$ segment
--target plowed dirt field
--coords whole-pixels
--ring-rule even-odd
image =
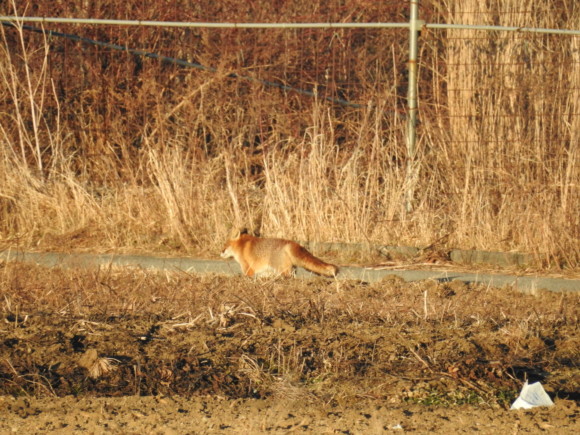
[[[380,433],[385,431],[427,433],[499,433],[580,433],[578,406],[580,375],[579,295],[542,292],[532,296],[511,290],[444,282],[407,283],[393,277],[371,284],[350,281],[282,279],[254,280],[243,277],[197,276],[180,272],[160,273],[130,269],[51,269],[5,262],[0,268],[0,432],[169,433]],[[525,380],[541,381],[556,405],[522,412],[508,410]]]

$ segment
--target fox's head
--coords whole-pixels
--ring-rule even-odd
[[[230,238],[225,244],[220,255],[223,258],[230,258],[234,257],[234,248],[236,243],[241,237],[243,235],[248,233],[247,229],[243,229],[241,230],[235,230],[231,232]]]
[[[231,242],[231,240],[228,240],[224,246],[220,255],[223,258],[229,258],[233,257],[232,247]]]

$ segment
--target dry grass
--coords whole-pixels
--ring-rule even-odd
[[[264,234],[306,240],[356,242],[437,247],[532,252],[540,266],[578,268],[580,260],[580,169],[578,164],[580,143],[578,38],[451,31],[423,34],[420,71],[421,120],[416,178],[407,178],[403,110],[406,35],[393,31],[189,31],[62,26],[59,30],[197,61],[217,68],[216,72],[180,69],[176,66],[16,29],[2,28],[0,79],[3,98],[0,120],[0,244],[25,248],[184,252],[207,256],[217,252],[233,224],[251,226]],[[426,2],[422,15],[432,21],[441,21],[571,28],[580,18],[576,7],[553,10],[548,2],[504,0],[483,4],[474,0],[458,7],[448,3]],[[399,21],[403,6],[386,2],[347,2],[337,7],[296,0],[275,15],[281,20],[357,19],[361,21]],[[207,20],[268,21],[268,2],[253,2],[249,9],[231,5],[227,12],[212,1],[189,13],[151,1],[141,14],[174,21],[194,16]],[[320,98],[309,98],[229,77],[232,72],[309,89],[316,84],[320,96],[345,97],[366,106],[360,109],[340,107]],[[135,16],[131,4],[110,1],[95,3],[91,17]],[[402,199],[409,182],[414,190],[414,212],[405,213]],[[36,15],[79,15],[62,4],[57,12],[36,5]],[[15,13],[30,11],[19,3]]]

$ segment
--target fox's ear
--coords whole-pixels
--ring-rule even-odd
[[[230,239],[236,239],[240,237],[241,235],[249,233],[247,232],[249,231],[245,228],[239,229],[235,228],[231,230]]]

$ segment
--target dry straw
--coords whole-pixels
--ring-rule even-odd
[[[144,29],[74,27],[63,25],[62,31],[113,40],[214,66],[217,72],[186,69],[26,32],[22,27],[2,29],[0,80],[3,94],[0,118],[0,239],[4,246],[178,252],[214,255],[234,224],[253,227],[268,235],[307,240],[426,246],[444,241],[441,247],[533,252],[540,265],[578,267],[580,259],[580,170],[578,164],[580,144],[580,75],[579,40],[575,37],[487,33],[452,30],[422,34],[419,71],[420,119],[416,177],[408,181],[404,137],[406,33],[392,30],[194,30],[165,29],[159,33]],[[550,2],[505,0],[483,3],[472,0],[461,3],[423,4],[422,16],[431,21],[569,28],[580,21],[578,7],[553,10]],[[363,12],[347,1],[315,13],[306,1],[295,1],[279,20],[293,21],[295,17],[339,19],[358,13],[361,21],[397,21],[405,6],[371,1]],[[363,109],[348,108],[231,78],[235,72],[307,88],[315,87],[320,95],[345,97],[366,105]],[[165,7],[165,2],[149,2],[150,12],[161,19],[179,20],[181,11]],[[266,21],[269,8],[232,11],[238,21]],[[112,0],[97,5],[93,16],[104,17],[135,2],[121,6]],[[413,213],[404,212],[402,196],[409,181],[414,183]],[[204,9],[189,12],[229,20],[209,1]],[[14,14],[23,14],[20,4],[13,3]],[[45,8],[36,13],[51,15]]]

